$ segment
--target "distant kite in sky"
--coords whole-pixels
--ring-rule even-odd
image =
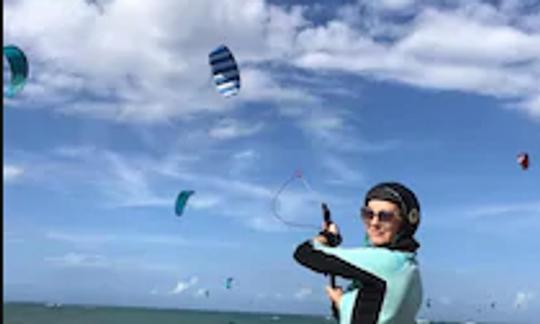
[[[27,57],[23,51],[19,48],[13,45],[3,46],[3,53],[7,60],[9,65],[11,77],[10,81],[7,88],[3,93],[8,97],[13,97],[22,90],[25,84],[28,77],[29,70]]]
[[[176,215],[178,216],[182,216],[184,210],[188,200],[190,197],[192,195],[196,192],[192,190],[185,190],[180,192],[176,200],[175,211]]]
[[[221,45],[214,50],[209,55],[209,63],[211,67],[214,84],[219,92],[226,98],[236,95],[240,89],[240,73],[235,59],[231,51],[225,45]]]
[[[225,286],[227,289],[231,289],[232,287],[232,283],[234,279],[231,277],[229,277],[226,279]]]
[[[521,166],[522,170],[527,170],[529,166],[529,155],[526,153],[520,153],[517,157],[517,161],[520,166]]]

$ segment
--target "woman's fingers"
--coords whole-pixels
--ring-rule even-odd
[[[333,288],[329,286],[326,286],[326,290],[327,294],[332,302],[337,306],[339,305],[343,292],[341,288]]]
[[[339,232],[337,225],[335,223],[331,223],[328,227],[328,229],[327,230],[333,234],[336,234],[336,236]]]

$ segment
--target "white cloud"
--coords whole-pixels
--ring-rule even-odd
[[[11,165],[4,165],[3,168],[3,175],[4,183],[7,183],[15,181],[21,177],[25,171],[21,166]]]
[[[97,254],[87,254],[71,252],[59,257],[46,257],[45,261],[54,265],[65,267],[79,267],[102,268],[108,268],[112,266],[112,263],[105,256]]]
[[[249,150],[244,150],[234,154],[233,157],[234,159],[239,160],[245,161],[246,160],[251,161],[259,158],[260,156],[256,151],[252,149],[247,149]]]
[[[198,2],[165,0],[149,4],[140,0],[121,0],[89,4],[82,1],[59,1],[46,5],[38,0],[25,0],[14,3],[5,3],[4,19],[11,22],[3,34],[8,42],[14,40],[26,51],[32,62],[31,76],[25,90],[13,105],[25,106],[40,105],[53,106],[67,114],[80,114],[126,122],[161,122],[175,118],[188,118],[201,113],[219,113],[230,110],[246,101],[275,100],[291,100],[304,102],[310,95],[299,89],[285,88],[273,79],[270,73],[253,64],[284,55],[290,47],[297,29],[306,24],[299,6],[286,9],[257,0],[246,2],[239,0],[217,2],[207,1]],[[242,72],[242,91],[234,100],[225,100],[214,89],[207,60],[208,52],[225,41],[234,52]],[[132,42],[135,34],[138,41]]]
[[[66,268],[85,268],[102,270],[135,271],[164,273],[173,274],[178,272],[178,266],[173,264],[162,264],[148,261],[143,258],[115,257],[92,253],[68,252],[61,256],[45,256],[44,261],[52,266]]]
[[[187,208],[191,207],[194,209],[210,209],[215,207],[223,203],[223,199],[216,195],[204,194],[197,194],[190,198],[189,205],[185,207]]]
[[[537,14],[525,11],[526,6],[508,2],[499,5],[481,2],[457,2],[445,9],[436,5],[409,0],[360,1],[340,7],[335,18],[322,25],[308,20],[307,9],[300,6],[277,6],[261,0],[253,0],[247,4],[241,0],[214,2],[209,0],[196,2],[165,0],[149,4],[141,0],[121,0],[91,4],[80,1],[58,1],[46,5],[38,0],[26,0],[5,4],[4,19],[11,22],[6,28],[5,37],[8,42],[16,39],[32,58],[34,67],[30,81],[18,104],[23,107],[47,103],[67,113],[81,114],[127,122],[159,122],[209,113],[220,114],[254,101],[272,102],[278,105],[322,105],[322,98],[306,89],[279,79],[274,72],[279,67],[293,65],[320,73],[328,69],[361,75],[377,80],[396,81],[427,88],[464,91],[518,100],[517,106],[534,116],[538,116],[538,77],[540,73],[540,31]],[[235,53],[242,69],[242,89],[240,95],[232,100],[223,100],[212,87],[206,58],[209,51],[225,40]],[[212,133],[219,138],[234,136],[235,132],[230,128]],[[381,37],[391,38],[392,42],[380,42]],[[409,19],[391,19],[402,15]],[[133,35],[137,35],[137,42],[132,42]]]
[[[98,198],[92,203],[99,208],[136,208],[140,207],[165,209],[173,215],[174,201],[179,190],[178,183],[181,182],[183,188],[197,188],[197,192],[190,200],[188,208],[192,208],[192,213],[205,209],[205,215],[226,217],[251,228],[263,231],[284,230],[272,214],[272,201],[283,180],[259,183],[255,181],[245,181],[242,177],[225,175],[219,170],[208,169],[196,160],[179,158],[183,155],[176,150],[161,156],[142,154],[128,154],[100,149],[68,149],[64,147],[52,150],[52,156],[33,156],[28,160],[40,168],[40,178],[49,188],[51,184],[61,187],[64,191],[79,190],[90,190]],[[326,200],[336,202],[343,200],[326,192],[312,191],[300,186],[295,189],[293,185],[280,200],[280,206],[289,221],[301,221],[309,219],[313,212],[320,213],[317,197],[324,194]],[[97,242],[80,242],[81,245],[101,244]],[[180,241],[174,244],[185,244]],[[253,155],[249,152],[245,157]]]
[[[205,297],[210,294],[209,290],[205,288],[200,288],[192,295],[196,298],[197,298]]]
[[[322,162],[325,167],[330,171],[328,182],[336,184],[347,184],[355,186],[359,186],[364,185],[366,180],[364,175],[359,171],[361,167],[357,166],[355,168],[350,166],[342,159],[336,156],[328,155],[330,156],[326,156]]]
[[[294,62],[298,66],[316,71],[325,70],[334,70],[361,75],[378,80],[398,81],[416,86],[436,89],[466,91],[473,93],[490,95],[500,98],[517,99],[528,112],[535,112],[539,109],[535,98],[539,95],[538,80],[540,73],[540,36],[538,32],[524,31],[511,24],[512,18],[520,19],[521,17],[507,17],[487,5],[462,6],[452,10],[444,10],[428,6],[418,8],[414,19],[399,27],[404,33],[395,33],[396,41],[387,43],[377,42],[370,32],[355,27],[351,15],[357,20],[364,19],[357,7],[350,9],[346,19],[329,21],[326,25],[302,30],[298,35]]]
[[[234,138],[250,136],[260,131],[263,127],[263,123],[259,122],[254,124],[243,123],[237,120],[230,118],[224,118],[217,123],[209,132],[209,136],[215,139],[222,140],[234,139]]]
[[[13,244],[25,243],[23,242],[27,241],[21,236],[12,232],[8,231],[4,231],[4,239],[3,237],[4,243]]]
[[[233,155],[231,159],[231,165],[229,168],[229,172],[232,177],[238,177],[243,178],[247,174],[251,172],[259,172],[261,156],[258,152],[252,149],[247,149],[238,152]]]
[[[490,205],[471,208],[465,213],[474,217],[484,217],[506,215],[511,214],[532,215],[536,214],[540,215],[540,202],[533,201],[533,202],[510,203],[504,204],[492,204]]]
[[[169,294],[174,294],[172,295],[180,294],[185,291],[194,286],[199,282],[198,277],[195,276],[185,281],[179,280],[176,285],[175,288],[170,291]]]
[[[225,242],[211,238],[200,238],[180,237],[173,235],[145,233],[132,233],[126,232],[111,234],[113,233],[98,233],[75,231],[52,230],[45,232],[44,237],[47,239],[69,244],[70,246],[74,244],[83,247],[96,247],[102,245],[118,245],[125,244],[129,245],[140,244],[147,245],[151,244],[190,247],[209,248],[236,248],[240,246],[239,243],[232,241]]]
[[[389,10],[393,10],[397,11],[406,9],[410,7],[415,4],[416,0],[384,0],[378,2],[384,9]]]
[[[526,110],[524,111],[528,112],[531,117],[537,120],[540,120],[540,95],[538,95],[530,98],[522,102],[520,108]]]
[[[295,291],[294,297],[299,300],[302,300],[312,295],[313,291],[311,288],[307,287],[301,287],[296,293]]]
[[[534,299],[536,295],[532,292],[526,292],[522,291],[517,293],[515,298],[514,301],[514,307],[520,309],[527,309],[532,300]]]
[[[144,169],[144,166],[139,166],[129,162],[130,161],[113,152],[105,152],[104,156],[110,172],[110,179],[104,178],[100,180],[102,187],[109,192],[110,197],[117,201],[114,205],[123,207],[134,206],[171,206],[172,199],[168,197],[160,197],[152,191],[148,176],[148,171]]]
[[[45,238],[52,240],[64,242],[72,244],[95,245],[99,245],[107,243],[117,239],[117,237],[113,235],[99,234],[77,233],[72,233],[57,231],[49,231],[45,233]]]

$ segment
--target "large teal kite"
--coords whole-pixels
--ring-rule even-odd
[[[225,286],[227,289],[231,289],[232,287],[232,283],[234,279],[233,277],[229,277],[226,279]]]
[[[185,190],[180,192],[176,200],[175,211],[176,215],[178,216],[182,216],[185,207],[187,202],[191,195],[192,195],[196,192],[192,190]]]
[[[28,65],[28,61],[23,51],[19,48],[13,45],[3,46],[3,53],[7,60],[9,64],[11,75],[11,79],[9,84],[7,88],[3,93],[8,97],[13,97],[22,90],[25,84],[28,77],[29,68]]]

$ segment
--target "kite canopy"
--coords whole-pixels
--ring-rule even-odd
[[[22,90],[25,84],[27,79],[29,70],[28,63],[26,56],[23,51],[19,48],[13,45],[3,46],[3,52],[9,64],[11,75],[11,79],[9,84],[7,88],[3,93],[8,97],[12,97]]]
[[[185,207],[187,202],[191,195],[192,195],[196,192],[192,190],[185,190],[180,192],[177,198],[175,208],[175,212],[177,216],[182,216]]]
[[[517,157],[517,161],[520,166],[521,166],[522,170],[527,170],[529,166],[529,157],[528,153],[520,153]]]
[[[232,287],[233,278],[232,277],[228,277],[226,280],[226,281],[225,285],[227,289],[231,289]]]
[[[238,94],[240,87],[240,76],[238,67],[231,51],[225,45],[221,45],[214,50],[209,55],[209,63],[211,67],[214,83],[217,89],[224,97],[228,98],[237,94]]]

